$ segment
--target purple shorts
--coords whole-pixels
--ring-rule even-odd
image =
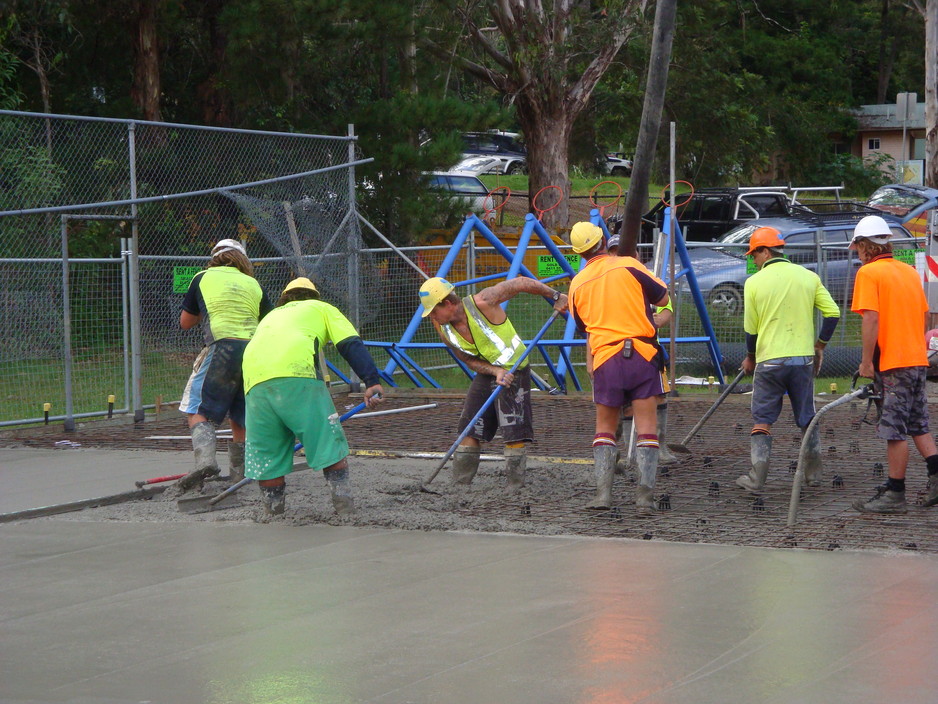
[[[633,401],[659,396],[667,392],[662,377],[656,363],[647,361],[638,352],[634,352],[628,359],[618,353],[606,361],[598,368],[594,370],[593,383],[593,401],[597,404],[612,407],[626,406]]]

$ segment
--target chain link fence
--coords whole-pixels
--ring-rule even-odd
[[[180,303],[193,274],[206,266],[212,244],[225,237],[244,241],[260,284],[273,301],[290,278],[303,272],[323,289],[324,298],[341,309],[358,325],[380,368],[386,368],[418,305],[417,289],[426,277],[435,275],[456,233],[445,234],[433,244],[415,248],[363,248],[362,228],[371,226],[356,212],[354,167],[361,162],[354,135],[332,136],[277,133],[0,111],[0,425],[58,419],[67,421],[112,412],[134,414],[178,400],[201,343],[201,332],[179,328]],[[414,364],[397,365],[391,378],[401,386],[463,387],[467,377],[440,343],[431,325],[424,321],[404,353]],[[729,310],[712,296],[705,297],[727,370],[736,369],[745,351],[741,310]],[[449,278],[455,282],[504,272],[509,264],[479,237],[471,237],[457,258]],[[859,324],[840,299],[844,319],[827,354],[825,375],[849,376],[859,358]],[[510,303],[509,313],[521,336],[530,340],[550,314],[550,306],[539,297],[522,295]],[[678,344],[677,374],[707,375],[715,373],[705,343]],[[676,314],[678,337],[701,336],[704,330],[686,285],[678,288]],[[540,277],[558,272],[546,248],[530,246],[524,264]],[[588,389],[582,347],[569,351],[579,382]],[[335,382],[351,376],[346,364],[330,350]],[[520,229],[504,227],[496,232],[513,251]],[[553,386],[547,365],[538,354],[531,356],[535,371]],[[558,320],[544,340],[562,338],[563,324]],[[544,348],[556,364],[557,347]],[[823,250],[822,259],[834,256],[832,248]],[[588,217],[577,210],[571,221]]]

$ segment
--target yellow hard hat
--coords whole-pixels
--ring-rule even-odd
[[[570,241],[574,252],[581,253],[588,251],[603,239],[603,232],[601,228],[587,221],[577,222],[572,228],[570,235]]]
[[[443,301],[455,287],[450,282],[443,278],[439,277],[433,277],[424,282],[419,291],[420,301],[424,308],[422,317],[427,317],[436,305]]]
[[[283,293],[296,288],[305,288],[318,293],[317,289],[311,280],[305,277],[298,277],[288,283],[284,289]]]

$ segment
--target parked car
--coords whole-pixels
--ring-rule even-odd
[[[633,161],[628,159],[623,152],[615,152],[605,154],[604,173],[614,176],[630,176],[632,172]]]
[[[430,188],[450,197],[465,209],[478,214],[482,214],[487,206],[491,207],[491,199],[486,199],[489,190],[473,172],[465,171],[449,171],[447,172],[434,172],[429,174]]]
[[[484,173],[514,174],[527,172],[526,150],[517,133],[494,131],[490,132],[476,132],[462,134],[463,144],[463,158],[479,156],[493,157],[495,160]]]
[[[677,216],[685,241],[712,242],[736,226],[757,218],[786,216],[791,214],[791,200],[784,188],[717,188],[697,189],[690,198],[680,195],[675,197]],[[654,228],[663,229],[665,202],[661,201],[643,216],[642,242],[651,242]],[[664,200],[670,200],[667,192]]]
[[[870,211],[864,210],[851,214],[839,213],[834,217],[807,213],[785,218],[763,218],[736,227],[710,246],[689,248],[689,256],[702,294],[712,312],[730,315],[742,312],[744,282],[755,269],[746,253],[750,236],[757,227],[768,226],[778,229],[786,243],[784,251],[787,258],[819,274],[834,298],[842,303],[851,300],[855,273],[860,264],[858,257],[847,249],[856,223]],[[893,244],[895,249],[914,249],[921,246],[921,239],[917,239],[901,224],[887,217],[894,235]],[[818,255],[819,247],[822,252],[820,268]]]
[[[899,219],[911,233],[917,236],[924,236],[927,223],[927,211],[938,207],[938,190],[922,186],[910,184],[889,184],[881,187],[874,192],[867,202],[870,206],[889,214]]]

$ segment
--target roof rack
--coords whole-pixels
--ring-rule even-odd
[[[812,223],[821,224],[839,221],[856,221],[866,216],[879,214],[883,212],[867,205],[850,201],[809,201],[791,205],[792,215]]]

